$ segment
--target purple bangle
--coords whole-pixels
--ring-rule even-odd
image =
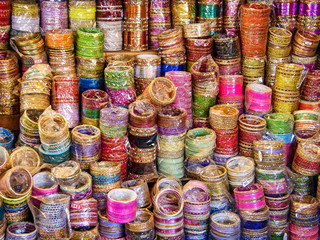
[[[299,6],[299,15],[302,16],[316,16],[314,17],[320,16],[320,4],[311,4],[301,3],[300,1]]]
[[[283,148],[279,149],[266,150],[256,149],[254,147],[254,151],[257,152],[261,152],[263,154],[277,154],[282,153],[284,152]]]
[[[298,3],[296,2],[289,3],[285,2],[286,3],[280,2],[274,4],[276,4],[276,11],[275,9],[276,16],[283,16],[292,15],[296,15],[298,11]]]
[[[127,107],[128,105],[136,100],[136,94],[135,89],[133,86],[132,88],[124,89],[115,89],[107,88],[106,90],[111,99],[113,105],[116,106]]]
[[[184,133],[186,130],[186,126],[182,126],[184,127],[178,128],[170,129],[158,127],[158,134],[163,135],[169,136],[172,135],[178,135]]]

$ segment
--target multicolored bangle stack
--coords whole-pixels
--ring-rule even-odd
[[[165,188],[171,188],[177,190],[178,192],[182,192],[183,189],[182,184],[180,180],[174,177],[166,177],[160,176],[157,180],[153,187],[151,191],[151,196],[152,202],[154,205],[156,197],[156,196],[159,192]],[[164,197],[166,201],[170,202],[169,198],[165,197]]]
[[[113,105],[116,106],[128,107],[128,105],[136,100],[136,94],[134,86],[134,77],[133,68],[129,66],[108,66],[105,70],[106,90],[110,97]]]
[[[157,137],[157,133],[156,116],[157,118],[156,108],[149,102],[145,100],[139,100],[129,105],[129,140],[131,147],[129,155],[129,170],[128,179],[134,179],[141,178],[146,180],[150,180],[155,177],[157,177],[156,164],[156,153]]]
[[[224,239],[222,238],[233,240],[239,239],[241,236],[241,222],[240,218],[237,213],[226,211],[220,211],[222,212],[217,212],[213,213],[210,217],[210,237],[213,239]]]
[[[265,198],[266,200],[266,204],[269,208],[269,227],[272,226],[271,231],[273,233],[272,229],[273,230],[278,230],[275,232],[280,232],[278,231],[282,229],[286,229],[288,225],[289,210],[290,200],[290,196],[291,195],[287,194],[286,195],[279,197],[270,197],[266,196]]]
[[[159,46],[158,41],[158,35],[162,32],[171,28],[171,16],[170,12],[171,8],[169,0],[151,0],[149,4],[150,4],[149,9],[149,43],[150,49],[158,49]]]
[[[98,225],[97,201],[93,198],[89,198],[91,199],[86,199],[74,201],[71,201],[70,208],[70,223],[73,230],[80,231],[78,230],[83,231],[91,229]]]
[[[248,211],[252,212],[260,210],[265,208],[266,206],[264,194],[262,185],[258,184],[251,184],[251,185],[240,187],[235,188],[234,191],[234,195],[237,208],[241,211]]]
[[[237,124],[239,112],[236,108],[226,105],[216,105],[210,108],[209,118],[209,122],[212,128],[216,134],[216,147],[214,150],[213,159],[216,164],[224,166],[228,159],[237,155],[238,153],[238,128]]]
[[[9,45],[10,31],[11,27],[10,23],[11,17],[11,0],[6,0],[1,2],[0,7],[1,20],[0,21],[0,48],[1,50],[5,50],[8,49]]]
[[[71,146],[71,159],[79,162],[82,170],[88,171],[91,165],[99,160],[100,160],[101,150],[101,133],[99,128],[93,126],[87,125],[81,125],[74,128],[71,132],[72,141]]]
[[[240,23],[239,12],[240,6],[244,4],[246,2],[242,0],[232,0],[234,1],[230,1],[224,2],[223,7],[223,28],[225,32],[229,35],[239,35],[240,31]]]
[[[12,115],[20,113],[19,104],[19,97],[13,93],[15,88],[19,84],[18,80],[20,77],[19,69],[18,60],[14,53],[10,51],[0,51],[0,74],[1,78],[0,93],[0,115]]]
[[[85,1],[79,0],[70,0],[69,3],[69,13],[70,29],[75,33],[79,28],[83,27],[87,27],[91,28],[96,26],[96,1],[92,0],[83,0]]]
[[[275,11],[275,21],[277,26],[287,29],[294,33],[296,29],[296,25],[298,10],[298,2],[300,1],[294,0],[287,1],[285,0],[275,0],[274,13]]]
[[[320,34],[319,22],[318,22],[320,18],[319,7],[318,3],[316,1],[308,0],[301,0],[303,1],[299,1],[299,5],[298,18],[297,28],[302,30],[305,31],[310,31],[316,34]]]
[[[184,213],[184,228],[185,238],[190,239],[207,239],[208,235],[208,222],[210,215],[210,197],[208,194],[208,190],[205,184],[199,181],[191,180],[183,187]]]
[[[82,27],[77,30],[76,47],[76,55],[82,57],[95,58],[99,58],[103,57],[103,45],[104,35],[102,31],[99,29],[95,28],[83,27]]]
[[[309,71],[303,85],[302,85],[300,98],[299,107],[300,110],[310,110],[319,111],[320,109],[320,96],[319,91],[320,91],[319,87],[320,77],[320,73],[319,69],[314,71]]]
[[[64,185],[68,186],[76,183],[81,179],[85,179],[86,175],[82,176],[81,175],[81,170],[80,165],[78,162],[70,160],[55,166],[51,169],[51,173],[59,185],[64,186]]]
[[[266,58],[264,57],[260,58],[256,57],[242,57],[242,66],[243,82],[244,88],[247,84],[252,83],[258,83],[263,84],[265,76],[265,68]]]
[[[101,239],[102,240],[112,239],[125,240],[125,225],[120,223],[113,222],[108,219],[105,211],[99,210],[98,213],[98,220],[99,224],[98,229]]]
[[[124,50],[133,51],[143,51],[148,49],[148,17],[149,19],[148,12],[148,0],[124,0],[124,29],[123,33],[124,39]]]
[[[274,84],[275,80],[276,73],[276,69],[277,65],[282,64],[286,64],[291,62],[291,55],[287,56],[289,57],[279,58],[273,58],[268,56],[266,64],[266,75],[265,77],[266,85],[272,88]]]
[[[161,57],[157,55],[147,54],[143,54],[141,55],[137,55],[135,59],[134,75],[136,92],[138,96],[143,93],[143,92],[155,78],[160,77],[161,73]]]
[[[292,63],[300,64],[301,65],[308,69],[310,70],[308,71],[314,70],[316,69],[317,59],[318,58],[317,55],[310,57],[303,57],[295,55],[292,55],[291,58]]]
[[[124,180],[127,176],[127,172],[128,152],[127,148],[128,144],[127,130],[128,126],[129,113],[127,109],[118,107],[111,107],[109,108],[105,108],[101,110],[100,124],[100,128],[102,136],[102,150],[101,157],[102,161],[117,162],[121,163],[121,179]]]
[[[251,83],[246,86],[245,91],[245,110],[246,114],[249,114],[257,116],[262,117],[272,111],[272,89],[269,87],[262,84],[255,83]]]
[[[174,28],[182,27],[183,25],[195,23],[196,18],[196,14],[195,9],[196,1],[194,0],[175,0],[171,1],[172,23]]]
[[[81,104],[82,102],[81,120],[82,124],[90,125],[98,127],[99,125],[100,113],[101,109],[107,107],[110,101],[110,99],[107,93],[101,90],[88,90],[82,93],[82,95]]]
[[[293,113],[294,119],[294,125],[295,133],[299,132],[298,133],[298,136],[300,131],[305,131],[309,132],[313,130],[316,131],[320,130],[319,129],[320,120],[320,116],[318,112],[310,110],[298,110]]]
[[[158,146],[157,157],[158,173],[165,175],[174,176],[181,179],[184,175],[184,145],[186,134],[186,119],[187,115],[186,110],[169,106],[158,111],[157,119],[158,125]]]
[[[261,140],[265,132],[266,128],[266,122],[263,118],[256,116],[243,114],[239,118],[239,155],[250,157],[253,157],[253,142],[256,141]]]
[[[49,65],[45,64],[37,64],[39,65],[34,65],[29,69],[27,71],[23,76],[21,81],[20,96],[20,111],[21,113],[27,110],[45,110],[50,104],[50,91],[51,87],[52,75]]]
[[[133,190],[137,193],[137,208],[150,208],[152,204],[150,196],[150,194],[147,182],[145,180],[141,179],[136,179],[134,180],[128,180],[121,183],[123,184],[121,184],[123,188],[129,188]]]
[[[210,35],[214,35],[219,33],[222,31],[223,23],[223,1],[221,0],[200,0],[202,1],[198,1],[198,5],[197,22],[208,22],[210,25]]]
[[[131,240],[149,240],[154,239],[155,235],[154,224],[154,220],[153,213],[146,209],[141,209],[136,211],[136,218],[132,222],[126,223],[125,227],[126,229],[126,238],[130,239]]]
[[[11,150],[13,147],[14,136],[12,132],[4,128],[0,128],[0,140],[1,138],[0,146],[3,147],[8,150]]]

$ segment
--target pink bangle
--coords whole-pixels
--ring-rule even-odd
[[[252,203],[242,203],[236,202],[237,208],[241,211],[247,211],[258,210],[264,208],[266,206],[265,199],[266,198],[262,198],[261,201]]]
[[[249,84],[246,86],[245,93],[245,103],[246,109],[256,112],[265,113],[270,111],[271,109],[272,95],[272,89],[262,84]]]
[[[243,93],[243,76],[241,75],[223,75],[225,76],[220,76],[219,79],[220,84],[219,85],[219,97],[223,99],[224,98],[232,97],[233,100],[235,100],[237,96],[237,98],[242,99]]]
[[[263,197],[264,195],[263,191],[260,191],[256,193],[247,194],[243,195],[245,194],[238,194],[234,193],[235,198],[243,200],[246,199],[259,199]]]
[[[259,184],[251,184],[245,187],[238,187],[234,189],[234,195],[236,199],[251,199],[253,198],[258,199],[264,196],[263,190],[263,186]]]

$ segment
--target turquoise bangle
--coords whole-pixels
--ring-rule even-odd
[[[199,4],[198,7],[198,16],[208,18],[217,18],[222,16],[222,6],[220,5],[205,5]]]

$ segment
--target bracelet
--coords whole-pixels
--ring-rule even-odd
[[[210,195],[213,196],[222,194],[226,194],[224,193],[229,190],[229,186],[228,181],[226,168],[224,166],[214,165],[209,165],[201,169],[199,176],[201,181],[205,182],[208,188],[209,192]]]
[[[154,220],[153,215],[149,210],[145,209],[137,210],[137,211],[135,220],[129,223],[126,223],[126,235],[131,239],[153,239],[154,237]]]
[[[179,179],[177,179],[173,177],[161,177],[159,178],[158,178],[155,184],[152,189],[151,194],[151,196],[153,204],[154,204],[155,200],[155,196],[163,189],[169,187],[175,189],[180,192],[182,191],[182,185]],[[170,198],[168,198],[167,197],[166,202],[170,202]]]
[[[186,123],[186,119],[187,113],[184,109],[181,109],[173,107],[167,107],[158,111],[157,119],[157,123],[159,128],[172,129],[181,129],[185,128]],[[183,133],[185,131],[184,129]]]
[[[237,127],[239,111],[235,108],[227,105],[216,105],[210,108],[209,117],[209,122],[212,128],[222,130],[227,130],[234,129]]]
[[[52,168],[51,172],[53,176],[57,181],[59,184],[60,185],[70,185],[78,181],[80,177],[81,171],[79,163],[75,161],[67,161],[65,162],[60,164]]]
[[[125,234],[125,225],[123,224],[114,222],[109,220],[106,216],[106,212],[104,211],[99,210],[98,213],[99,224],[98,229],[100,236],[106,239],[120,239],[124,238]]]
[[[97,200],[92,198],[88,199],[80,200],[76,201],[72,201],[70,205],[70,219],[71,227],[76,230],[85,228],[94,227],[96,226],[98,222],[97,205]]]
[[[186,24],[188,25],[189,24],[195,23],[196,17],[195,9],[191,6],[193,6],[196,4],[195,1],[185,1],[175,0],[171,2],[171,9],[173,18],[172,21],[174,28],[181,27]]]
[[[240,44],[238,36],[233,35],[231,36],[224,34],[218,34],[214,36],[213,40],[215,45],[214,52],[213,56],[217,58],[228,59],[232,59],[236,58],[240,56]]]
[[[32,186],[32,202],[35,206],[39,207],[41,203],[41,201],[36,197],[39,196],[43,196],[51,194],[57,193],[59,188],[57,182],[51,173],[44,171],[45,172],[40,172],[36,173],[33,177]]]
[[[310,31],[304,31],[298,30],[293,39],[293,42],[292,53],[299,56],[304,57],[310,57],[314,56],[319,43],[319,40],[318,35]]]
[[[40,158],[37,152],[33,149],[29,147],[19,147],[14,149],[10,156],[10,159],[9,163],[11,167],[22,167],[29,171],[31,174],[35,174],[35,173],[38,169],[40,165]],[[5,160],[4,163],[5,165]]]
[[[135,58],[129,55],[122,54],[116,55],[117,54],[109,56],[106,59],[107,66],[128,66],[133,67],[135,62]]]
[[[103,33],[100,29],[94,28],[88,28],[83,27],[85,28],[79,28],[77,31],[76,48],[76,52],[77,56],[84,57],[96,58],[100,58],[103,57]],[[71,16],[71,11],[70,14]]]
[[[37,232],[36,227],[34,224],[27,222],[16,222],[18,223],[14,223],[7,227],[6,233],[6,237],[9,239],[13,239],[18,238],[22,240],[36,240],[37,236]]]
[[[272,105],[271,106],[272,98],[272,89],[264,85],[260,84],[249,84],[246,86],[245,93],[245,105],[246,109],[251,111],[254,112],[261,113],[265,113],[270,112]]]
[[[8,130],[4,128],[0,128],[0,133],[1,139],[3,139],[1,143],[0,142],[0,147],[2,147],[8,150],[10,150],[13,146],[13,142],[14,138],[13,133],[12,133]]]
[[[156,123],[156,110],[154,106],[149,102],[145,100],[137,100],[129,105],[129,109],[130,125],[134,127],[140,128],[144,128],[153,127]]]
[[[210,30],[209,26],[210,26],[208,22],[204,22],[202,23],[195,23],[183,25],[184,38],[195,38],[208,37],[210,34]]]
[[[240,224],[240,217],[235,213],[227,211],[221,211],[223,212],[219,212],[213,213],[210,217],[210,235],[215,238],[217,238],[222,235],[225,237],[228,237],[235,238],[241,235]]]

